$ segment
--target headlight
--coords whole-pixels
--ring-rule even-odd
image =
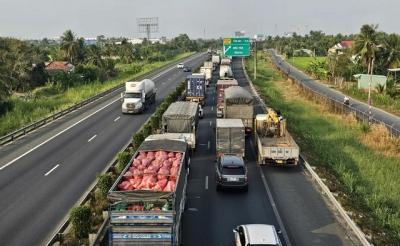
[[[142,107],[142,103],[140,102],[139,102],[135,105],[136,109],[137,109]]]

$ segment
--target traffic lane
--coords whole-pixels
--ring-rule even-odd
[[[339,215],[334,209],[329,207],[329,202],[322,197],[320,193],[312,183],[312,178],[302,167],[296,168],[261,167],[276,203],[282,219],[291,241],[295,245],[325,245],[329,246],[342,245],[354,245],[355,243],[349,239],[347,232],[339,220]]]
[[[331,98],[339,102],[342,102],[345,96],[343,93],[337,91],[332,89],[325,85],[321,84],[307,76],[297,69],[286,62],[282,59],[277,57],[275,53],[273,61],[278,64],[276,65],[285,71],[289,71],[290,68],[290,75],[308,86],[314,90]],[[371,114],[373,118],[380,120],[391,126],[396,129],[400,129],[400,117],[396,116],[378,108],[372,107]],[[351,106],[356,109],[367,114],[369,113],[369,108],[368,104],[362,102],[355,99],[351,99]],[[278,63],[281,59],[281,64]]]
[[[113,101],[117,99],[120,95],[120,92],[124,89],[122,88],[114,92],[67,115],[62,117],[28,134],[28,135],[18,139],[11,143],[0,147],[0,167],[9,162],[53,136],[87,116]],[[176,67],[176,62],[162,70],[150,74],[149,77],[159,76],[160,74],[168,77],[171,74],[183,73],[178,69]],[[196,60],[204,61],[205,57],[205,54],[201,53],[193,56],[189,57],[184,60],[186,62],[192,63]]]
[[[43,189],[35,187],[35,185],[31,185],[28,187],[31,187],[33,191],[31,192],[28,193],[30,194],[35,194],[34,190],[43,190]],[[162,90],[161,94],[160,92],[161,97],[165,96],[167,94],[167,90]],[[115,155],[122,146],[118,148],[109,156],[113,156],[111,158]],[[128,133],[124,135],[125,137],[128,136],[128,141],[130,137],[132,133],[132,131],[130,131],[129,135]],[[97,122],[105,122],[105,120],[97,119],[93,119]],[[120,109],[119,105],[115,110],[120,110]],[[18,199],[20,196],[14,201],[17,201],[16,203],[18,204]],[[22,193],[14,193],[15,194],[13,195],[18,194],[20,195]],[[86,128],[88,127],[83,127],[84,130],[88,129]],[[107,162],[102,162],[99,163],[104,163],[104,166]],[[33,197],[33,198],[38,196],[35,195],[31,196]],[[143,120],[139,120],[143,122],[144,122],[144,118]],[[80,156],[80,154],[79,154],[75,156]],[[56,161],[52,161],[49,163],[54,162]],[[173,86],[174,86],[177,84],[175,83]],[[101,114],[97,115],[100,116],[101,116]],[[127,141],[124,141],[125,144]],[[9,220],[4,220],[7,221],[11,221]],[[170,85],[166,85],[164,86],[168,86]],[[113,136],[116,134],[112,134]],[[111,146],[115,146],[117,145],[113,145]],[[62,165],[60,168],[63,167]],[[137,128],[139,127],[138,125]],[[82,186],[81,189],[82,191]],[[106,115],[108,115],[107,113]],[[140,117],[142,117],[141,115]],[[128,121],[127,123],[129,123]],[[128,129],[127,127],[126,129]],[[68,162],[67,160],[66,162]],[[34,178],[33,180],[35,180]],[[15,205],[15,202],[14,203]]]
[[[255,159],[250,146],[250,138],[246,142],[246,162],[248,166],[249,189],[248,192],[230,190],[226,190],[221,192],[216,192],[215,171],[215,134],[213,128],[209,125],[215,126],[215,111],[210,110],[216,104],[212,99],[215,90],[210,87],[207,102],[208,106],[205,109],[205,120],[200,120],[198,138],[200,143],[199,148],[192,158],[188,189],[188,205],[184,216],[183,225],[183,245],[234,245],[233,229],[240,224],[259,223],[272,224],[279,228],[258,169],[255,163]],[[280,238],[285,246],[286,245],[282,237]],[[210,142],[210,148],[205,144]]]
[[[6,168],[0,171],[0,183],[2,188],[8,188],[6,186],[19,177],[21,173],[25,176],[29,174],[28,170],[31,163],[35,163],[35,167],[36,171],[45,170],[56,164],[59,160],[54,160],[54,155],[61,159],[67,155],[73,154],[79,151],[80,145],[85,143],[90,138],[101,133],[103,129],[107,129],[120,114],[120,103],[118,99],[113,104],[87,119],[39,148],[25,156]],[[160,90],[157,97],[157,105],[176,85],[178,81],[174,80],[165,83],[170,76],[181,81],[187,75],[178,70],[174,70],[169,73],[164,74],[156,79],[156,83],[159,84],[159,88]],[[198,65],[199,61],[190,63],[195,66]],[[172,85],[173,88],[166,89]]]

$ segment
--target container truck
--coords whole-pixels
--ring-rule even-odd
[[[196,73],[191,75],[187,76],[186,85],[186,89],[185,87],[186,93],[186,99],[187,101],[196,102],[202,105],[204,105],[205,101],[205,78],[204,74]]]
[[[218,80],[216,85],[217,101],[217,117],[219,117],[219,118],[223,117],[224,112],[224,93],[225,89],[230,87],[233,86],[237,86],[238,84],[237,80],[233,79],[227,79],[225,80]]]
[[[134,156],[123,171],[111,188],[108,194],[108,198],[111,203],[109,210],[109,245],[180,245],[181,241],[181,219],[184,211],[186,198],[186,191],[190,160],[188,154],[188,148],[186,143],[181,141],[165,139],[159,139],[157,140],[145,140],[138,149]]]
[[[148,79],[145,79],[141,81],[130,81],[125,83],[125,92],[121,93],[122,109],[122,113],[139,113],[144,111],[149,105],[154,103],[156,95],[157,90],[153,81]]]
[[[245,129],[243,123],[240,119],[217,119],[216,128],[216,149],[217,157],[221,156],[225,154],[236,155],[244,158],[245,152]]]
[[[257,163],[260,165],[272,165],[293,166],[297,166],[299,163],[299,159],[300,149],[286,128],[286,120],[274,110],[271,108],[267,108],[266,114],[257,114],[255,120],[255,140],[257,147]]]
[[[198,120],[198,110],[199,108],[198,103],[190,102],[179,101],[171,104],[162,116],[162,133],[176,134],[176,138],[180,137],[181,138],[183,137],[188,144],[191,149],[194,150],[196,146],[196,140]],[[171,134],[170,137],[174,137]]]
[[[206,68],[210,68],[214,71],[216,67],[214,63],[210,61],[205,61],[203,66]]]
[[[220,64],[220,56],[218,55],[212,55],[212,59],[211,60],[214,65],[217,66]]]
[[[232,86],[225,89],[224,96],[224,115],[223,113],[224,118],[238,119],[242,120],[245,127],[246,134],[252,134],[254,114],[253,97],[248,91],[243,88],[239,86]]]
[[[220,68],[219,75],[221,79],[224,79],[233,78],[233,73],[230,65],[221,65]]]
[[[229,65],[230,67],[231,63],[231,59],[227,58],[222,58],[221,61],[221,65]]]

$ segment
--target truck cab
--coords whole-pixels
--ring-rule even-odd
[[[154,82],[148,79],[146,79],[141,81],[137,82],[130,81],[125,83],[125,92],[121,93],[121,99],[122,103],[121,107],[122,113],[139,113],[144,111],[148,106],[150,104],[155,102],[155,98],[156,90]]]

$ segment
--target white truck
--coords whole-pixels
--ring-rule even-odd
[[[245,128],[243,123],[241,119],[217,119],[216,126],[216,150],[217,158],[225,154],[233,154],[244,158],[245,152]]]
[[[220,64],[220,56],[218,55],[212,55],[212,60],[211,60],[214,65],[217,66]]]
[[[210,61],[205,61],[203,66],[206,68],[211,68],[213,72],[216,68],[216,67],[214,63]]]
[[[208,88],[211,79],[212,77],[212,67],[208,67],[202,66],[200,69],[200,73],[203,74],[204,74],[206,81],[205,80],[205,84]]]
[[[291,166],[297,166],[299,163],[299,159],[300,149],[286,128],[286,120],[274,110],[271,108],[267,108],[267,114],[257,114],[255,120],[255,138],[257,153],[257,163],[260,165],[268,165]]]
[[[224,79],[233,78],[233,73],[230,65],[221,65],[220,68],[219,75],[221,79]]]
[[[141,81],[130,81],[125,83],[125,92],[121,93],[122,107],[122,113],[139,113],[144,111],[149,105],[154,103],[156,95],[157,90],[153,81],[148,79],[145,79]]]

